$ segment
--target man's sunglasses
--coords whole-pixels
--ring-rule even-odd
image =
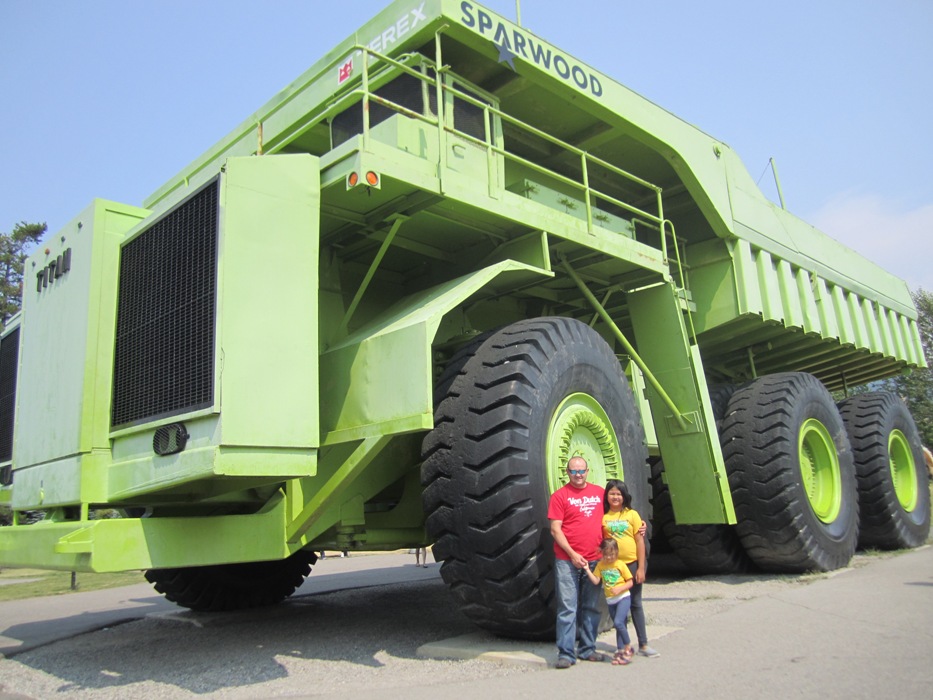
[[[583,475],[587,472],[587,469],[583,469],[581,470],[568,470],[569,474],[574,476]]]

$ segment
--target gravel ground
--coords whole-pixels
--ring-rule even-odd
[[[340,696],[384,690],[539,672],[535,666],[474,660],[458,661],[418,658],[416,651],[423,644],[478,631],[457,609],[439,578],[424,581],[296,597],[277,607],[231,614],[197,614],[185,611],[150,617],[56,642],[0,661],[0,698],[219,698],[242,699],[328,695]],[[825,575],[789,576],[766,575],[686,578],[657,566],[644,591],[650,631],[669,634],[744,601],[817,580]],[[663,638],[652,634],[652,642],[663,654]],[[863,565],[869,555],[858,555],[852,566]],[[611,644],[615,633],[607,632],[600,641]],[[527,646],[516,642],[517,651]]]
[[[131,696],[151,698],[256,698],[361,692],[429,683],[435,677],[453,680],[528,672],[527,667],[507,667],[483,661],[443,661],[417,658],[416,649],[424,643],[476,630],[454,607],[440,578],[427,581],[293,598],[282,605],[255,611],[227,614],[197,614],[186,611],[147,618],[50,644],[0,661],[0,691],[35,698],[125,698]]]

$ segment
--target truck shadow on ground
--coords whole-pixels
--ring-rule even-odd
[[[439,577],[320,593],[300,593],[277,606],[233,613],[196,613],[182,608],[161,606],[147,617],[119,623],[18,653],[0,664],[16,663],[38,672],[41,691],[33,690],[35,697],[76,695],[114,697],[114,693],[158,694],[165,698],[218,693],[226,697],[261,697],[301,688],[310,693],[325,676],[330,686],[339,683],[338,692],[387,681],[405,674],[425,679],[442,674],[446,681],[471,680],[482,661],[425,660],[417,655],[418,647],[446,639],[480,632],[462,613]],[[645,599],[650,624],[680,627],[679,614],[667,621],[666,611],[686,602],[714,613],[735,597],[720,592],[757,580],[786,585],[798,577],[772,574],[690,577],[672,560],[653,556]],[[517,642],[519,650],[533,645]]]
[[[317,673],[338,671],[358,680],[360,675],[377,674],[388,664],[425,662],[416,656],[416,649],[425,643],[477,630],[459,611],[440,579],[295,597],[278,606],[233,613],[196,613],[181,609],[98,630],[16,655],[14,661],[40,671],[57,680],[56,693],[118,688],[147,681],[200,694],[264,683],[306,672],[311,681]]]

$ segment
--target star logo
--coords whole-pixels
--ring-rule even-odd
[[[498,60],[499,63],[504,63],[510,67],[515,72],[515,66],[512,60],[518,56],[512,51],[507,38],[505,38],[502,43],[496,45],[499,51]]]

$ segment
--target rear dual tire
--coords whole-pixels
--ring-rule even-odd
[[[736,391],[730,399],[722,422],[721,441],[738,523],[735,528],[745,550],[754,563],[764,570],[782,572],[827,571],[848,565],[858,542],[858,500],[853,454],[843,422],[829,392],[814,376],[802,373],[783,373],[765,376]]]
[[[857,478],[860,513],[860,530],[859,545],[864,548],[895,549],[917,547],[926,542],[930,528],[930,492],[919,433],[907,406],[896,394],[889,392],[872,392],[851,397],[840,403],[839,407],[853,450]]]
[[[671,549],[691,573],[702,575],[743,573],[749,571],[753,566],[740,541],[734,526],[713,524],[701,525],[678,525],[675,519],[668,486],[663,480],[663,460],[656,460],[652,466],[651,473],[655,521]],[[713,415],[718,427],[725,412],[729,400],[737,388],[733,385],[718,385],[710,388],[710,397]]]

